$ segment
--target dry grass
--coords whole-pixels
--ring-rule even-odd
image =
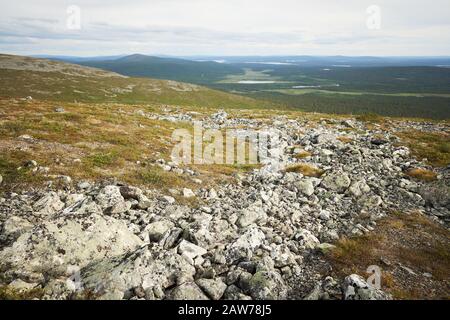
[[[310,157],[312,154],[309,152],[305,150],[303,150],[299,152],[294,155],[294,158],[298,159],[302,159]]]
[[[410,169],[405,172],[406,174],[407,175],[415,179],[428,182],[435,181],[437,178],[437,174],[434,172],[426,169],[420,168],[412,168],[414,169]]]
[[[192,177],[164,171],[151,165],[156,159],[170,160],[170,154],[174,143],[171,136],[174,129],[183,128],[192,131],[191,126],[187,123],[156,120],[137,115],[136,111],[158,112],[159,106],[147,105],[136,106],[117,104],[54,103],[46,101],[33,100],[29,102],[25,102],[12,99],[0,99],[0,173],[4,179],[0,191],[16,191],[41,184],[49,179],[42,174],[35,173],[28,169],[16,170],[28,160],[36,160],[40,166],[49,167],[51,175],[67,175],[76,180],[95,180],[114,177],[124,182],[151,188],[163,189],[188,187],[194,189],[200,186],[192,182]],[[252,168],[243,166],[206,166],[198,170],[201,176],[195,177],[212,185],[217,182],[225,181],[227,177]],[[65,109],[65,113],[55,113],[55,105],[61,106]],[[25,140],[18,138],[24,134],[32,136],[34,140]]]
[[[336,138],[338,139],[336,140],[338,140],[344,143],[350,143],[354,140],[352,138],[344,136],[340,136]]]
[[[403,144],[410,148],[414,156],[420,160],[426,158],[429,164],[436,167],[444,167],[450,164],[450,134],[447,132],[426,132],[415,130],[410,130],[396,134],[401,140]]]
[[[336,243],[336,249],[326,255],[338,276],[343,277],[351,273],[364,275],[368,266],[373,265],[378,265],[383,268],[382,281],[382,289],[392,293],[396,299],[449,299],[450,259],[450,235],[448,230],[425,216],[418,213],[404,214],[397,213],[378,222],[376,230],[367,235],[353,238],[343,238]],[[415,275],[411,275],[400,268],[400,264],[414,270]],[[433,277],[429,279],[422,276],[424,272],[431,273]],[[383,261],[390,261],[389,265],[384,264]]]
[[[295,164],[290,166],[285,169],[286,172],[291,172],[300,173],[304,175],[304,176],[313,177],[317,177],[317,178],[323,175],[324,171],[318,168],[308,164],[304,163],[298,163],[300,164]]]

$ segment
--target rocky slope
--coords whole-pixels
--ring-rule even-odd
[[[224,111],[203,119],[205,127],[224,128],[237,126],[264,130],[281,134],[282,139],[277,147],[285,154],[281,165],[267,159],[262,167],[237,177],[237,183],[210,187],[205,183],[197,190],[173,190],[169,193],[130,186],[114,181],[92,183],[67,181],[66,188],[4,194],[0,201],[0,267],[2,284],[13,290],[40,289],[44,299],[94,298],[105,299],[391,299],[390,295],[372,287],[360,276],[350,275],[342,281],[322,272],[317,278],[319,264],[313,263],[340,238],[370,233],[376,226],[378,220],[394,211],[418,211],[448,228],[450,215],[449,168],[434,169],[415,159],[407,148],[396,144],[395,130],[389,133],[377,127],[370,129],[354,119],[340,120],[325,120],[313,125],[301,119],[274,118],[265,122],[249,119],[228,117]],[[449,125],[399,122],[395,128],[407,127],[439,132],[448,131]],[[405,173],[413,169],[434,170],[437,178],[429,183],[415,179]],[[155,164],[169,171],[177,171],[181,174],[196,174],[162,159]],[[141,113],[143,117],[153,117],[175,121],[191,121],[188,115],[171,116]],[[179,195],[198,200],[199,206],[183,205],[174,199]],[[307,169],[316,168],[313,177]]]

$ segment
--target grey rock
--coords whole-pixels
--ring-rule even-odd
[[[103,259],[93,263],[83,269],[81,273],[84,288],[92,291],[97,294],[104,294],[114,292],[121,292],[124,294],[132,290],[137,287],[141,287],[145,291],[152,289],[155,294],[162,288],[164,290],[178,283],[179,278],[187,279],[192,281],[195,273],[195,268],[188,263],[179,255],[171,251],[161,250],[162,248],[156,245],[150,245],[138,249],[133,252],[107,259]],[[154,296],[160,296],[164,294],[159,293]]]
[[[314,192],[315,190],[314,185],[312,181],[312,179],[304,179],[302,180],[297,182],[296,185],[297,189],[303,194],[307,196],[310,196],[315,193]]]
[[[264,233],[259,229],[255,227],[247,229],[245,233],[241,236],[233,243],[229,247],[226,252],[225,256],[230,263],[234,262],[234,261],[243,259],[250,260],[253,255],[254,250],[260,246],[261,246],[265,238]]]
[[[182,240],[178,246],[178,252],[184,257],[192,264],[194,264],[193,260],[196,258],[201,256],[207,253],[207,250],[201,247],[189,242],[185,240]]]
[[[240,227],[246,227],[254,223],[264,221],[267,217],[266,213],[262,207],[262,201],[258,201],[256,202],[245,209],[240,212],[242,213],[240,213],[236,224]]]
[[[253,299],[260,300],[281,300],[286,299],[287,295],[287,289],[283,280],[279,273],[274,271],[261,271],[254,274],[251,279],[249,283],[249,287],[248,291],[249,295],[251,295]]]
[[[188,198],[196,197],[195,196],[194,192],[191,189],[185,188],[183,190],[183,197]]]
[[[344,292],[344,299],[347,300],[392,300],[392,296],[386,293],[379,289],[374,288],[368,285],[366,281],[361,277],[355,274],[353,274],[345,278],[343,286]]]
[[[341,193],[345,191],[350,185],[351,181],[349,177],[346,173],[340,172],[337,172],[329,174],[322,180],[322,183],[323,187],[329,190],[330,190]]]
[[[198,286],[193,282],[191,283],[186,283],[179,286],[172,290],[169,294],[167,298],[170,300],[209,300],[208,298]]]
[[[207,294],[210,299],[215,300],[219,300],[223,295],[227,287],[227,285],[220,279],[206,279],[202,278],[204,279],[197,279],[196,284]]]
[[[157,242],[161,240],[166,232],[170,229],[174,227],[174,223],[168,220],[164,219],[157,221],[150,224],[146,226],[145,230],[148,231],[149,237],[151,241],[155,241]]]
[[[60,198],[57,193],[53,192],[48,192],[50,193],[46,194],[33,204],[33,209],[35,214],[40,215],[51,215],[63,209],[65,205],[64,204],[60,199]]]
[[[5,275],[15,276],[20,275],[23,280],[32,279],[42,273],[55,276],[65,274],[69,265],[85,266],[92,261],[106,257],[115,256],[134,249],[142,244],[142,241],[129,230],[124,223],[109,217],[95,214],[88,217],[80,216],[62,216],[42,223],[22,234],[12,246],[0,251],[0,268],[8,267]]]

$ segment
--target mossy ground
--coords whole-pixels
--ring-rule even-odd
[[[366,235],[353,238],[344,238],[335,243],[336,248],[325,255],[332,265],[337,277],[344,277],[353,273],[368,277],[366,273],[367,268],[372,265],[379,265],[382,269],[382,275],[381,279],[382,289],[392,293],[395,299],[449,299],[450,277],[450,233],[448,229],[431,220],[425,215],[415,212],[409,213],[394,213],[388,217],[381,220],[374,231]],[[413,269],[414,275],[405,270],[401,266]],[[424,273],[432,274],[432,278],[424,277]]]

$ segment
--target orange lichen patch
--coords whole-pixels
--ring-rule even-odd
[[[285,170],[287,172],[291,172],[300,173],[306,176],[311,177],[319,177],[323,175],[324,171],[318,168],[308,164],[304,163],[299,163],[287,167]]]
[[[405,172],[407,175],[415,179],[417,179],[423,181],[433,181],[437,179],[437,174],[434,172],[433,171],[421,168],[412,168],[414,169],[410,169]]]

